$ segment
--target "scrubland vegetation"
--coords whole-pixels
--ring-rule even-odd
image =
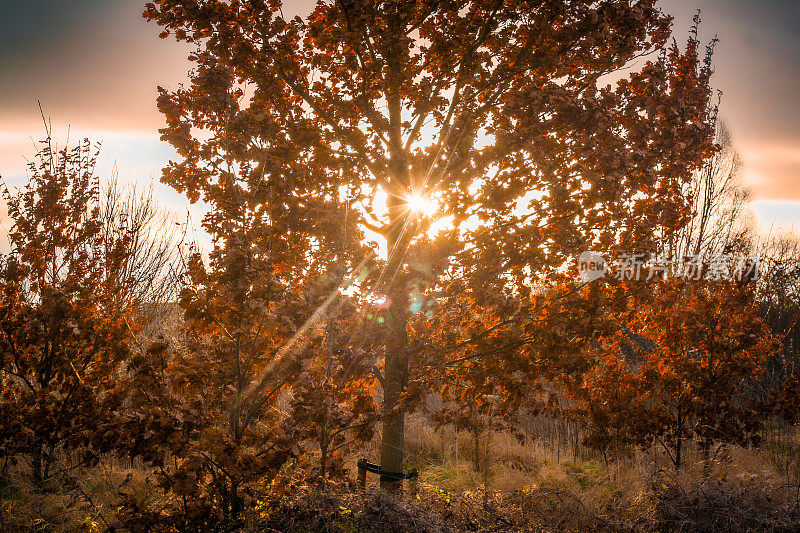
[[[422,417],[409,423],[408,459],[420,468],[415,497],[407,481],[405,498],[382,495],[373,479],[363,492],[355,484],[355,461],[361,454],[374,456],[379,444],[373,442],[345,461],[351,472],[343,479],[329,480],[324,486],[316,483],[294,483],[290,480],[254,487],[240,527],[245,531],[622,531],[795,531],[800,517],[798,494],[800,467],[797,461],[800,440],[794,430],[764,429],[765,444],[756,450],[727,445],[717,452],[711,471],[705,469],[700,449],[691,446],[686,466],[676,472],[667,456],[655,448],[647,451],[626,451],[606,464],[599,453],[581,446],[555,447],[550,433],[522,445],[516,438],[502,433],[480,438],[482,471],[474,470],[474,440],[469,433],[434,429]],[[108,456],[96,466],[81,466],[53,478],[44,490],[30,482],[25,467],[7,470],[3,490],[3,527],[9,531],[103,531],[108,529],[138,531],[168,531],[184,529],[183,521],[159,518],[180,510],[182,501],[161,489],[155,477],[138,463]],[[215,527],[200,521],[193,526],[201,531]]]
[[[308,17],[285,20],[279,1],[161,0],[147,4],[144,15],[169,35],[192,45],[190,83],[173,91],[159,88],[158,106],[167,122],[160,135],[179,155],[165,167],[161,181],[204,207],[205,243],[186,242],[186,228],[143,191],[129,193],[95,175],[96,147],[89,142],[57,148],[49,130],[22,189],[4,189],[10,223],[10,252],[0,257],[0,528],[12,531],[793,531],[800,529],[800,380],[800,249],[794,236],[759,236],[747,216],[747,192],[738,181],[739,160],[711,87],[714,42],[702,44],[695,26],[683,45],[671,38],[670,19],[649,0],[630,2],[359,0],[320,2]],[[608,258],[608,274],[587,280],[578,258],[587,251]],[[360,487],[359,459],[375,467]]]

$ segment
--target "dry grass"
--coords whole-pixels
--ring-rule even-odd
[[[2,496],[0,500],[0,531],[43,531],[55,533],[81,531],[106,531],[117,523],[117,510],[125,498],[131,498],[147,508],[164,508],[168,503],[163,493],[147,476],[144,470],[123,465],[110,458],[97,466],[72,468],[55,475],[42,486],[37,486],[32,483],[25,464],[11,470],[2,484]]]
[[[466,501],[462,508],[471,510],[466,516],[474,515],[476,507],[485,522],[495,509],[502,509],[518,526],[546,530],[710,531],[800,531],[800,485],[798,481],[800,436],[795,432],[780,441],[780,447],[767,443],[760,449],[745,449],[734,446],[719,448],[711,471],[705,472],[699,449],[688,444],[686,452],[687,461],[678,475],[664,452],[658,449],[641,452],[619,452],[607,465],[601,455],[582,450],[576,455],[586,459],[564,460],[573,456],[535,442],[521,443],[509,435],[491,435],[488,446],[489,471],[476,472],[473,466],[474,448],[471,434],[456,434],[451,430],[435,431],[416,418],[409,433],[413,440],[408,444],[414,455],[424,491],[433,502],[443,490],[451,501]],[[486,454],[486,442],[481,442],[482,453]],[[461,527],[465,527],[465,520],[457,520]]]
[[[399,501],[376,496],[376,476],[372,476],[366,494],[353,493],[343,485],[332,485],[325,491],[303,487],[277,500],[265,495],[262,503],[248,510],[247,530],[260,531],[642,531],[800,531],[800,485],[797,481],[800,440],[796,432],[788,433],[756,450],[728,446],[717,451],[711,472],[704,471],[699,452],[689,445],[686,465],[677,474],[664,453],[656,449],[645,452],[609,454],[609,462],[587,450],[567,454],[536,442],[521,443],[509,435],[494,434],[479,441],[481,470],[474,469],[475,452],[473,435],[448,429],[436,430],[419,417],[409,418],[407,449],[410,462],[420,470],[418,497]],[[118,511],[123,498],[135,501],[138,507],[158,514],[175,504],[138,468],[110,459],[93,468],[78,468],[54,479],[48,487],[40,488],[27,483],[24,466],[17,467],[0,485],[0,531],[41,531],[56,532],[121,530]],[[352,477],[358,457],[377,460],[379,442],[372,442],[350,459]]]

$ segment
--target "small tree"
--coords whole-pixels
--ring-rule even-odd
[[[721,280],[696,282],[672,281],[664,283],[651,303],[643,309],[637,323],[637,331],[653,344],[653,349],[646,357],[641,369],[641,388],[650,391],[657,404],[654,410],[655,418],[663,421],[663,425],[656,435],[665,446],[672,449],[671,457],[676,468],[681,468],[683,441],[691,437],[697,437],[707,463],[710,447],[715,443],[730,443],[743,444],[757,442],[765,407],[756,398],[748,397],[748,385],[763,375],[765,362],[776,352],[779,343],[764,324],[759,307],[754,297],[754,283]]]
[[[691,280],[674,278],[651,283],[647,290],[641,290],[642,281],[634,289],[617,290],[626,309],[616,321],[618,330],[588,352],[599,354],[570,389],[590,427],[587,443],[603,450],[612,445],[649,445],[653,440],[662,445],[677,469],[685,462],[685,441],[697,439],[708,465],[711,446],[715,443],[749,444],[757,442],[762,418],[768,414],[769,404],[749,394],[749,389],[763,374],[765,362],[775,353],[778,343],[763,322],[754,294],[754,283],[729,280]]]
[[[430,311],[412,319],[410,326],[414,338],[419,344],[413,346],[415,369],[425,369],[424,373],[412,373],[409,396],[436,393],[441,401],[433,403],[432,418],[438,426],[450,424],[457,430],[471,432],[473,440],[473,464],[476,472],[486,471],[489,457],[481,457],[481,438],[487,443],[492,431],[511,431],[522,439],[522,435],[516,428],[517,416],[525,409],[529,412],[535,398],[536,382],[529,378],[542,375],[535,363],[522,348],[529,342],[520,328],[509,324],[491,328],[497,315],[477,306],[467,297],[454,290],[450,299],[434,307],[435,311]],[[519,313],[520,302],[508,295],[502,300],[507,316]]]
[[[620,353],[619,344],[612,343],[598,358],[597,363],[586,375],[577,395],[574,410],[586,423],[586,433],[583,444],[602,452],[604,459],[608,461],[608,450],[615,452],[634,446],[648,446],[652,441],[654,433],[658,428],[654,426],[650,411],[652,404],[648,390],[642,387],[638,375],[624,355]]]
[[[19,192],[4,191],[13,225],[10,232],[11,251],[0,263],[0,456],[23,454],[30,458],[33,480],[40,484],[50,476],[59,451],[66,448],[83,448],[89,460],[108,447],[103,432],[117,424],[122,397],[120,382],[122,365],[130,354],[128,344],[137,328],[134,319],[138,302],[125,297],[126,280],[118,275],[130,252],[130,233],[123,228],[114,235],[104,235],[104,221],[101,215],[98,180],[94,173],[97,150],[86,140],[73,148],[55,149],[49,135],[30,167],[30,183]]]
[[[187,224],[178,220],[174,215],[160,206],[152,184],[144,187],[125,184],[115,172],[100,188],[100,217],[102,221],[101,235],[106,246],[112,246],[120,234],[129,235],[129,249],[118,273],[118,279],[125,284],[125,299],[141,303],[140,315],[148,324],[159,318],[159,314],[164,312],[164,306],[175,302],[178,296],[183,265],[182,254],[189,245],[186,239]]]
[[[717,122],[715,140],[719,148],[717,152],[708,158],[686,186],[685,194],[691,201],[691,214],[686,223],[676,235],[669,251],[678,256],[699,255],[709,259],[713,254],[747,253],[753,244],[752,228],[749,223],[747,208],[750,192],[741,182],[741,157],[735,148],[730,130],[724,122]]]
[[[375,398],[378,384],[376,378],[379,349],[373,339],[378,324],[366,325],[359,323],[365,320],[358,312],[357,302],[352,299],[344,299],[328,314],[315,339],[307,348],[302,371],[292,389],[290,418],[299,426],[299,437],[319,450],[318,466],[310,469],[310,474],[324,483],[329,476],[340,476],[345,473],[343,462],[346,453],[369,441],[373,435],[375,423],[379,416]]]
[[[336,305],[358,262],[364,267],[363,235],[340,195],[352,194],[352,188],[333,175],[322,181],[304,159],[307,150],[312,150],[317,137],[305,129],[293,130],[295,109],[272,110],[234,128],[231,122],[241,119],[238,100],[243,94],[230,86],[232,72],[216,67],[202,70],[191,93],[180,96],[190,100],[210,90],[217,96],[200,103],[209,129],[225,133],[203,143],[192,141],[187,130],[175,131],[181,122],[181,105],[162,94],[159,105],[169,118],[164,134],[187,160],[165,168],[163,180],[179,190],[186,190],[191,201],[202,198],[210,207],[202,223],[213,242],[207,255],[196,249],[190,255],[178,302],[183,316],[184,349],[175,351],[159,343],[139,360],[137,374],[152,387],[147,394],[137,394],[134,409],[147,430],[130,441],[131,451],[157,467],[163,486],[182,498],[184,518],[204,520],[210,516],[232,527],[239,521],[246,494],[256,482],[269,483],[286,463],[302,453],[303,439],[318,413],[301,405],[311,401],[321,339],[319,328]],[[252,141],[249,136],[266,128],[275,136],[265,143]],[[321,439],[328,450],[333,441]],[[333,427],[324,423],[326,436]],[[272,97],[261,92],[257,99]]]

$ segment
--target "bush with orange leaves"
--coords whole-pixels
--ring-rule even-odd
[[[706,460],[714,443],[756,444],[762,422],[772,411],[771,403],[747,392],[763,373],[765,362],[779,349],[779,338],[768,330],[761,317],[752,282],[729,280],[691,280],[672,278],[651,285],[644,291],[642,283],[600,289],[625,303],[616,320],[619,326],[615,332],[594,343],[593,362],[587,364],[588,371],[569,389],[591,429],[586,442],[601,450],[614,446],[660,444],[678,469],[684,461],[684,442],[695,438]]]

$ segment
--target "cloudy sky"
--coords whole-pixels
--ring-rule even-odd
[[[26,159],[33,155],[35,141],[44,135],[37,100],[52,120],[54,131],[63,137],[69,129],[72,138],[87,136],[104,141],[100,170],[106,174],[115,164],[122,178],[146,183],[158,179],[162,165],[173,155],[168,146],[158,140],[157,129],[164,124],[155,106],[156,85],[173,88],[187,77],[186,49],[172,41],[157,39],[158,29],[141,18],[143,0],[1,0],[4,15],[0,20],[0,175],[12,185],[24,182]],[[715,57],[714,87],[723,92],[722,116],[728,123],[745,162],[744,181],[753,190],[753,207],[764,229],[773,225],[800,228],[800,9],[798,0],[661,0],[662,9],[675,16],[675,35],[684,39],[697,8],[702,11],[701,37],[706,40],[716,35],[721,39]],[[167,205],[179,209],[185,201],[163,185],[158,187],[159,195]],[[287,0],[288,12],[300,13],[308,10],[312,0]],[[0,228],[8,221],[0,219]]]

